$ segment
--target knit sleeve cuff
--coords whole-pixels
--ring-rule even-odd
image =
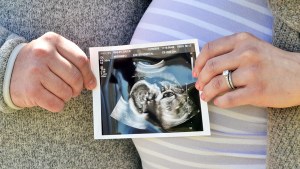
[[[3,86],[3,97],[5,102],[10,108],[18,110],[22,109],[22,108],[15,105],[12,100],[10,96],[10,85],[11,77],[15,61],[18,55],[18,54],[22,48],[26,45],[26,43],[22,43],[17,46],[16,46],[10,55],[7,65],[4,77]]]

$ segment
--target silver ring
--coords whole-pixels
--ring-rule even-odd
[[[227,85],[231,90],[231,86],[229,82],[229,70],[224,70],[222,75],[224,76],[227,83]]]
[[[237,88],[233,85],[232,76],[232,71],[228,70],[224,70],[222,75],[225,77],[227,84],[227,86],[230,88],[228,89],[233,89]]]
[[[232,71],[229,71],[228,77],[228,81],[231,89],[235,89],[236,88],[233,83],[232,76]]]

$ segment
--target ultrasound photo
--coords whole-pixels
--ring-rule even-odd
[[[99,78],[100,85],[98,90],[93,91],[94,121],[94,128],[95,138],[125,138],[148,137],[196,136],[197,135],[210,135],[208,117],[207,104],[199,98],[199,91],[194,88],[196,79],[192,77],[192,69],[197,55],[198,45],[195,40],[185,41],[181,41],[136,45],[95,48],[90,49],[92,65],[92,68],[96,73]]]

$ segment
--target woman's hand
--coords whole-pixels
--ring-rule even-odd
[[[202,91],[201,98],[206,101],[214,100],[214,104],[220,107],[227,108],[242,105],[249,104],[257,106],[270,107],[288,107],[296,105],[300,105],[300,54],[284,51],[275,47],[268,43],[258,39],[249,33],[239,33],[216,40],[205,45],[202,50],[196,61],[193,73],[193,77],[198,77],[196,84],[196,88]],[[225,70],[231,70],[233,83],[236,89],[232,90],[228,87],[226,80],[222,73]]]
[[[10,90],[11,99],[16,106],[23,107],[28,107],[39,106],[53,112],[58,112],[62,110],[66,102],[70,100],[71,98],[79,95],[83,88],[92,89],[96,86],[96,80],[90,68],[89,60],[85,54],[76,44],[55,33],[50,32],[27,44],[20,52],[15,62],[11,79]]]

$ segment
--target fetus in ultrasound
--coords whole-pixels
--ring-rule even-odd
[[[193,102],[190,100],[186,91],[184,88],[174,81],[169,80],[165,79],[165,80],[152,81],[142,80],[139,81],[134,84],[130,92],[129,104],[131,108],[137,113],[142,114],[146,114],[147,120],[162,128],[166,130],[173,127],[183,123],[195,115],[197,111],[193,105]]]

